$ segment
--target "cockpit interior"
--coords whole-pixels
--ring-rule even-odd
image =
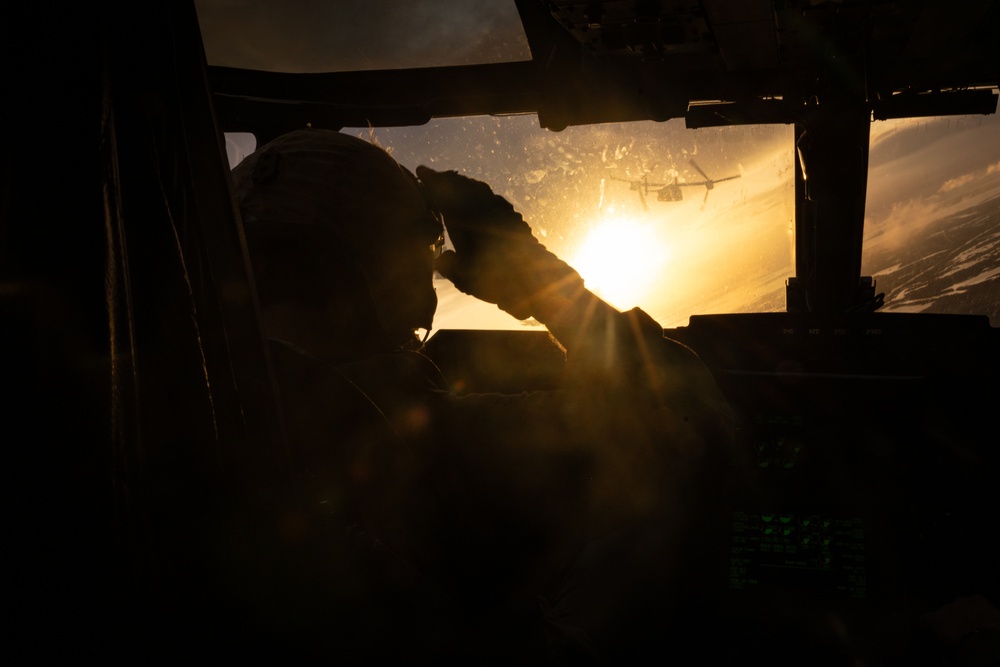
[[[343,658],[311,594],[323,563],[322,518],[288,513],[298,484],[287,446],[229,170],[279,134],[307,127],[332,129],[376,141],[404,166],[457,170],[488,183],[522,212],[536,237],[577,268],[594,291],[621,310],[639,306],[705,362],[731,406],[753,493],[732,493],[716,551],[704,554],[711,611],[677,659],[684,664],[982,665],[1000,662],[1000,425],[1000,119],[1000,2],[917,0],[489,0],[302,0],[268,4],[249,0],[102,1],[57,7],[25,3],[1,10],[4,150],[0,186],[0,333],[8,561],[4,589],[21,655],[147,660],[159,656],[251,657],[259,652],[333,662]],[[457,392],[516,392],[553,387],[565,361],[540,322],[520,321],[435,279],[440,307],[424,348]],[[969,641],[945,650],[928,639],[927,618],[975,598]],[[280,577],[264,552],[276,543],[300,545]],[[385,555],[398,581],[419,578]],[[312,615],[296,634],[282,621]]]

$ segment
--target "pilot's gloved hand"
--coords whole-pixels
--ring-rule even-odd
[[[461,175],[453,171],[439,172],[420,165],[416,171],[431,205],[442,214],[447,231],[455,249],[444,252],[437,260],[436,269],[459,289],[480,299],[495,304],[518,319],[525,319],[536,314],[541,302],[554,296],[565,297],[583,288],[583,282],[578,273],[549,251],[534,238],[529,226],[504,198],[495,194],[487,184]]]

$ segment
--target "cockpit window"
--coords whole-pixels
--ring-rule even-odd
[[[251,133],[239,132],[237,133],[225,133],[225,143],[228,161],[231,170],[246,157],[256,150],[257,144],[256,137]]]
[[[884,311],[989,315],[994,327],[1000,320],[1000,118],[995,115],[905,119],[877,122],[872,128],[862,272],[875,278],[878,290],[886,292]]]
[[[535,116],[441,118],[421,127],[343,130],[376,140],[410,170],[421,164],[440,170],[453,169],[488,183],[521,212],[540,241],[580,271],[589,287],[620,308],[642,307],[665,326],[686,325],[690,314],[775,311],[784,310],[784,281],[794,273],[791,252],[794,205],[792,131],[790,126],[745,126],[688,130],[683,121],[622,123],[571,127],[559,133],[541,129]],[[525,326],[494,307],[458,293],[447,280],[439,279],[437,328],[512,328]]]
[[[739,126],[689,130],[682,120],[577,126],[557,133],[541,129],[534,115],[438,119],[419,127],[343,129],[383,145],[402,164],[412,170],[421,163],[439,170],[453,169],[488,183],[522,213],[540,241],[580,271],[589,287],[619,308],[641,307],[666,327],[685,326],[692,314],[784,311],[786,279],[794,275],[794,161],[791,125]],[[872,126],[862,274],[875,278],[877,291],[886,292],[884,311],[989,315],[993,323],[1000,321],[1000,180],[1000,121],[995,115],[880,121]],[[518,322],[495,307],[460,293],[446,279],[436,279],[439,302],[435,328],[519,328],[538,324]],[[253,151],[253,135],[226,135],[232,158]]]
[[[276,72],[313,73],[481,64],[530,60],[530,50],[513,0],[342,0],[330,3],[313,0],[284,0],[280,2],[262,2],[258,0],[195,0],[208,63],[214,65]]]

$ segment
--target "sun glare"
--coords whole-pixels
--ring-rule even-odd
[[[575,254],[570,264],[582,275],[587,287],[618,308],[629,308],[639,305],[665,262],[669,259],[669,249],[653,232],[653,226],[626,217],[607,217],[595,224]]]

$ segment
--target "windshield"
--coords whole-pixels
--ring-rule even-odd
[[[420,127],[344,130],[375,139],[411,170],[421,163],[439,170],[453,169],[488,183],[522,213],[541,242],[581,272],[588,286],[618,308],[641,307],[665,326],[685,325],[690,314],[783,310],[785,279],[792,274],[791,231],[794,214],[792,175],[792,134],[789,126],[749,126],[687,130],[683,121],[623,123],[572,127],[558,133],[540,129],[534,116],[441,119]],[[500,310],[459,293],[444,279],[437,281],[440,303],[436,328],[523,327]]]
[[[911,119],[877,122],[872,129],[862,272],[876,278],[878,289],[886,293],[885,311],[949,313],[989,315],[994,326],[1000,323],[1000,119],[993,115]]]
[[[794,179],[793,134],[791,125],[739,126],[688,130],[682,120],[579,126],[556,132],[540,129],[535,116],[443,118],[419,127],[344,129],[386,147],[399,162],[412,170],[421,163],[439,170],[453,169],[488,183],[522,213],[541,242],[580,271],[589,287],[620,309],[640,306],[665,327],[685,326],[693,314],[784,311],[784,283],[794,272]],[[985,314],[1000,322],[1000,121],[993,115],[876,122],[873,126],[862,271],[887,295],[883,311]],[[517,328],[540,325],[532,321],[520,323],[493,306],[459,293],[446,279],[436,278],[439,306],[434,328]],[[246,139],[227,134],[232,164],[254,148]]]

